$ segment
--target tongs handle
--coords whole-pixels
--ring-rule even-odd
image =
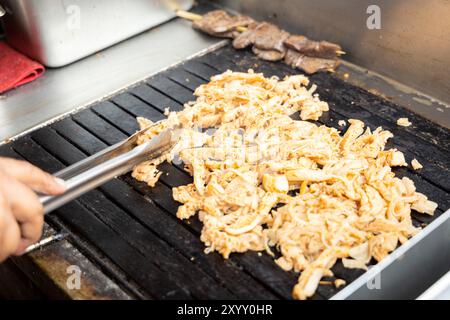
[[[169,150],[173,144],[172,131],[166,130],[161,133],[149,141],[128,150],[119,144],[100,153],[92,156],[55,174],[55,176],[67,179],[65,180],[67,189],[65,193],[55,196],[41,196],[40,200],[44,207],[44,213],[46,214],[56,209],[87,192],[101,185],[115,177],[128,172],[136,165],[146,160],[150,160],[158,158],[165,152]],[[119,150],[123,153],[119,154],[113,150]]]

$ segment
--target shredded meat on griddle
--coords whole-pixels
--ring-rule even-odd
[[[201,20],[194,21],[193,27],[206,33],[213,36],[220,37],[228,38],[232,38],[236,37],[239,33],[237,30],[238,27],[246,27],[255,22],[252,18],[243,15],[233,16],[228,15],[225,11],[221,10],[216,10],[206,13]]]
[[[187,103],[182,111],[169,113],[167,119],[151,127],[139,138],[141,144],[165,129],[181,125],[183,129],[180,140],[171,153],[155,161],[146,162],[136,167],[133,177],[153,185],[160,175],[155,166],[165,160],[173,161],[177,153],[193,178],[193,183],[173,188],[173,198],[181,204],[176,215],[181,219],[187,219],[196,214],[203,223],[201,239],[206,246],[205,253],[217,251],[226,259],[233,253],[252,251],[266,251],[283,270],[302,272],[292,292],[295,299],[306,299],[314,294],[322,277],[333,277],[331,269],[339,258],[346,268],[366,268],[372,257],[378,262],[420,230],[412,224],[411,210],[432,215],[438,205],[417,191],[413,181],[406,177],[397,178],[391,167],[407,165],[403,153],[395,149],[384,150],[386,143],[394,134],[381,128],[371,131],[361,120],[349,119],[350,126],[344,134],[333,128],[312,123],[304,120],[317,120],[329,107],[314,92],[316,88],[304,75],[289,76],[281,80],[275,77],[267,78],[250,70],[249,73],[228,72],[212,77],[211,82],[195,89],[196,101]],[[138,124],[146,128],[151,122],[141,118]],[[208,132],[196,128],[216,127]],[[301,120],[294,120],[292,116],[298,112]],[[275,249],[279,251],[278,259],[271,251]],[[336,280],[335,285],[343,285],[342,281]]]

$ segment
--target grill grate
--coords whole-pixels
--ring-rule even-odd
[[[91,245],[102,255],[84,252],[126,290],[142,292],[144,298],[170,299],[179,298],[205,298],[290,299],[292,288],[299,275],[281,270],[268,255],[251,252],[233,255],[229,260],[224,260],[216,253],[205,255],[199,236],[202,225],[196,217],[184,222],[176,218],[177,203],[172,199],[170,188],[191,182],[191,177],[179,166],[164,164],[160,167],[164,173],[155,188],[150,188],[126,175],[113,180],[61,208],[46,218],[51,225],[57,218],[74,234]],[[164,109],[181,110],[183,103],[193,99],[193,90],[212,76],[226,70],[245,71],[250,68],[268,75],[284,76],[296,72],[281,64],[260,61],[247,51],[236,51],[228,46],[201,57],[195,58],[155,76],[147,81],[116,96],[34,132],[0,148],[0,155],[25,159],[50,172],[57,171],[126,138],[138,129],[135,116],[143,116],[156,121],[164,118]],[[317,74],[310,77],[322,99],[329,103],[331,110],[320,118],[320,123],[340,129],[337,124],[340,119],[356,118],[363,120],[372,130],[381,125],[396,135],[389,145],[403,151],[408,161],[416,158],[425,166],[419,173],[406,168],[394,169],[397,175],[410,177],[416,184],[418,191],[423,192],[439,204],[438,215],[450,207],[449,167],[450,132],[400,107],[328,74]],[[364,272],[346,269],[338,262],[333,269],[334,274],[350,283]],[[314,299],[325,299],[333,295],[339,290],[331,286],[320,285]],[[411,128],[398,127],[394,122],[400,117],[407,117],[414,123]],[[425,225],[435,218],[414,214],[414,224]]]

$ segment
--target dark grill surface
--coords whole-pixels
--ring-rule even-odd
[[[141,298],[173,299],[178,298],[207,298],[290,299],[292,288],[299,275],[282,271],[266,253],[260,255],[256,253],[234,254],[226,261],[216,253],[204,255],[204,246],[199,239],[201,224],[196,217],[186,221],[180,221],[175,216],[178,205],[172,198],[171,187],[191,183],[191,177],[179,167],[164,164],[160,167],[164,172],[156,188],[150,188],[126,175],[112,181],[72,202],[46,218],[48,223],[66,228],[72,233],[74,243],[106,273],[126,290]],[[155,121],[163,119],[164,109],[181,110],[183,103],[194,99],[193,90],[214,75],[226,70],[245,71],[250,67],[267,75],[283,76],[297,72],[279,63],[262,62],[247,51],[236,51],[228,46],[201,57],[193,59],[155,76],[123,93],[34,132],[0,148],[0,155],[25,159],[50,172],[55,172],[126,138],[138,129],[135,116],[143,116]],[[338,128],[338,120],[352,118],[361,119],[373,129],[380,126],[393,132],[395,136],[387,147],[395,147],[404,152],[409,163],[415,157],[425,166],[418,173],[406,168],[395,169],[397,175],[410,177],[416,183],[417,189],[439,204],[438,215],[449,208],[450,135],[448,131],[402,108],[328,74],[316,74],[309,78],[316,84],[321,98],[329,103],[331,110],[321,117],[320,123]],[[336,276],[350,283],[364,271],[344,269],[339,262],[333,269]],[[321,285],[313,298],[322,299],[330,297],[338,291],[333,286]],[[425,225],[434,218],[414,213],[414,224]],[[413,125],[407,128],[397,126],[395,122],[400,117],[408,117]]]

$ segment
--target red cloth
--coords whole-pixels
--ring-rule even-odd
[[[28,58],[10,47],[4,42],[0,42],[0,93],[4,92],[11,89],[35,80],[43,74],[45,70],[44,66]]]

